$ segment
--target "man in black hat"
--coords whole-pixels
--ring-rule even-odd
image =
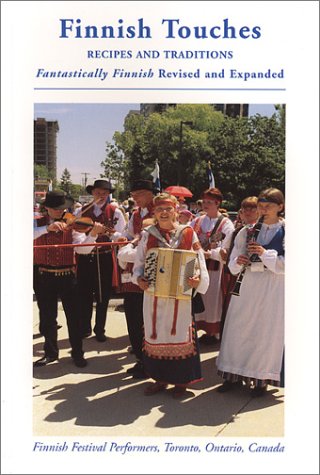
[[[144,336],[143,321],[143,291],[136,285],[131,282],[127,287],[129,291],[125,292],[124,297],[124,306],[129,338],[134,355],[135,354],[137,361],[135,365],[126,371],[135,378],[140,379],[147,377],[145,373],[142,361],[142,349]],[[128,233],[127,238],[132,239],[140,235],[143,227],[143,221],[153,217],[153,205],[154,189],[152,181],[146,180],[135,180],[131,187],[131,196],[135,201],[138,208],[134,210],[128,224]],[[127,271],[132,271],[133,266],[133,262],[128,262],[127,267]]]
[[[34,249],[34,289],[39,310],[40,322],[40,333],[45,337],[44,348],[45,355],[34,363],[35,367],[44,366],[58,360],[57,325],[57,316],[58,300],[60,297],[66,316],[72,357],[76,366],[84,367],[88,364],[83,356],[82,341],[80,326],[80,321],[77,304],[74,248],[78,254],[91,252],[91,246],[73,248],[74,247],[47,247]],[[44,246],[68,244],[94,243],[98,234],[103,229],[99,223],[92,224],[89,235],[75,231],[62,219],[66,209],[71,205],[72,201],[59,191],[49,191],[43,204],[47,211],[40,225],[37,221],[34,233],[34,244]]]
[[[91,254],[78,256],[77,277],[78,277],[80,308],[82,325],[82,333],[83,337],[90,336],[92,331],[91,321],[92,317],[94,296],[96,301],[95,324],[93,330],[96,336],[97,341],[102,342],[106,342],[105,329],[107,311],[112,289],[113,261],[112,249],[111,246],[95,247]],[[109,196],[114,190],[110,182],[106,180],[101,179],[95,181],[93,185],[88,185],[85,190],[93,196],[93,202],[83,206],[80,212],[83,217],[89,217],[94,221],[101,223],[105,228],[105,233],[98,237],[97,242],[110,242],[117,239],[123,232],[126,224],[125,219],[120,209],[115,205],[109,203]]]

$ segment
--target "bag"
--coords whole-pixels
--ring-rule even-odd
[[[192,296],[191,304],[192,306],[192,314],[201,313],[205,311],[205,308],[202,297],[200,293],[195,294],[197,295]]]

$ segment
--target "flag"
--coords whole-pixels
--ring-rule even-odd
[[[160,171],[159,166],[157,160],[155,163],[155,167],[151,175],[153,177],[153,181],[154,187],[156,190],[160,192],[161,191],[160,176]]]
[[[215,183],[214,176],[212,172],[210,160],[209,162],[208,160],[207,171],[209,186],[209,188],[213,188],[215,187]]]

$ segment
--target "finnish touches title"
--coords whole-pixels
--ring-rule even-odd
[[[228,18],[225,18],[218,25],[192,26],[181,24],[180,19],[162,19],[161,23],[163,30],[164,38],[171,39],[204,39],[208,38],[217,39],[257,39],[261,37],[261,26],[246,26],[236,27],[232,25]],[[123,19],[118,19],[118,25],[103,25],[99,26],[93,25],[84,25],[81,19],[60,19],[60,38],[106,38],[110,39],[131,38],[139,38],[144,39],[152,38],[152,31],[150,26],[144,24],[144,18],[137,19],[136,25],[126,25]]]

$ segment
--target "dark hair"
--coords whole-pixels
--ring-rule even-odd
[[[205,196],[209,196],[209,197],[218,201],[221,203],[223,200],[223,196],[221,192],[218,188],[209,188],[202,193],[202,200]]]
[[[283,216],[284,212],[284,207],[285,199],[283,194],[279,189],[275,188],[268,188],[260,193],[258,197],[258,203],[261,202],[271,202],[279,205],[283,205],[283,209],[279,212],[278,211],[278,216]]]
[[[258,203],[259,201],[264,202],[262,201],[277,203],[275,204],[281,205],[279,204],[284,204],[285,201],[283,193],[278,189],[274,188],[268,188],[260,193],[258,197]]]

